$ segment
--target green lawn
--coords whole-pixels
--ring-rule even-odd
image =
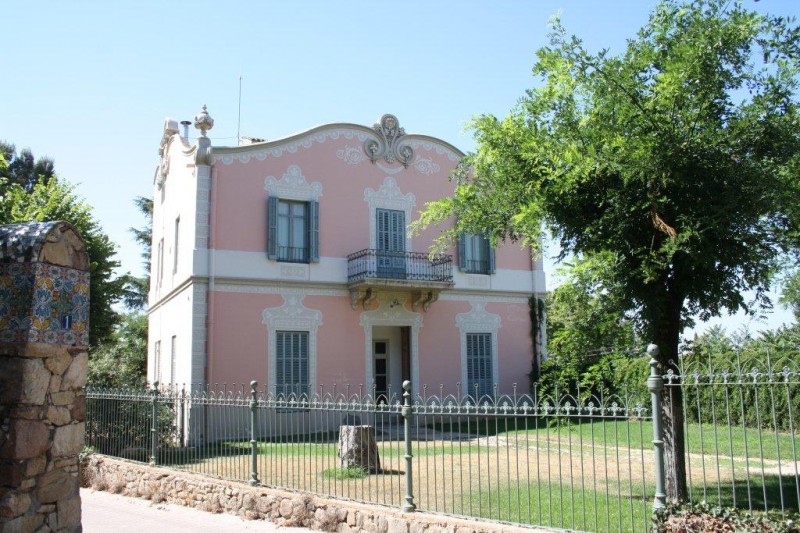
[[[541,483],[485,488],[479,493],[468,493],[465,498],[457,498],[456,513],[518,523],[600,532],[611,531],[651,531],[652,499],[653,488],[638,487],[639,495],[631,496],[621,491],[608,493],[562,484]]]
[[[753,429],[736,426],[713,426],[709,424],[689,424],[687,428],[687,451],[692,454],[747,458],[756,461],[760,458],[771,460],[793,460],[795,456],[800,460],[800,435]],[[497,423],[499,431],[494,434],[502,434],[524,440],[526,432],[529,438],[546,438],[562,441],[571,441],[572,445],[589,444],[651,450],[653,435],[652,422],[648,420],[601,420],[599,421],[577,421],[548,426],[544,424],[523,426],[519,422],[508,425],[513,428],[506,431],[502,430],[502,422]]]

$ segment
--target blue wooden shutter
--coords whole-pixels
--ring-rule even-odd
[[[466,234],[462,232],[459,234],[458,245],[458,266],[460,271],[466,270]]]
[[[316,201],[309,201],[309,258],[310,262],[319,262],[319,203]]]
[[[278,197],[268,197],[267,206],[267,224],[268,228],[267,233],[267,257],[274,260],[278,258],[278,233],[277,229],[278,225]]]
[[[405,218],[405,212],[395,210],[391,212],[391,231],[392,235],[390,247],[391,251],[396,252],[405,252],[406,231]]]
[[[488,274],[494,274],[496,270],[495,248],[491,246],[490,240],[486,239],[486,245],[488,249]]]

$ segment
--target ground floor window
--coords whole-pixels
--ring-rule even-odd
[[[309,377],[309,333],[305,331],[276,331],[276,367],[275,372],[276,394],[281,395],[308,393]]]
[[[480,397],[493,394],[492,350],[491,333],[466,333],[467,361],[467,395]]]

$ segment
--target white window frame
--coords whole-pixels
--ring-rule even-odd
[[[491,333],[492,377],[495,384],[500,384],[498,337],[498,332],[502,325],[502,318],[498,314],[488,313],[485,309],[485,303],[480,301],[470,301],[471,308],[470,312],[458,314],[455,319],[455,324],[460,332],[461,370],[462,396],[472,395],[472,391],[468,391],[467,354],[467,333]]]
[[[277,352],[277,331],[308,331],[308,390],[315,390],[316,385],[317,349],[317,330],[322,324],[322,311],[307,308],[303,304],[304,295],[300,293],[287,293],[282,295],[284,301],[281,306],[265,309],[262,313],[262,323],[266,326],[268,351],[267,358],[267,381],[268,391],[275,393],[277,389],[276,376]]]

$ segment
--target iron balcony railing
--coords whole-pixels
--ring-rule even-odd
[[[452,256],[448,255],[429,256],[429,254],[414,252],[391,252],[372,249],[366,249],[348,255],[348,282],[352,283],[372,279],[383,279],[417,281],[442,282],[449,283],[453,281],[452,266]]]

